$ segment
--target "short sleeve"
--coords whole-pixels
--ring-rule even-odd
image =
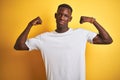
[[[97,33],[89,31],[88,32],[87,37],[87,41],[91,43],[93,43],[93,41],[94,37],[98,34]]]
[[[36,36],[38,37],[28,39],[28,41],[27,39],[25,43],[29,49],[29,51],[33,50],[37,50],[40,49],[40,44],[41,46],[40,42],[41,44],[40,40],[40,36]]]

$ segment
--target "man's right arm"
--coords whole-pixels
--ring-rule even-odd
[[[15,49],[18,50],[28,50],[29,49],[25,43],[26,41],[31,28],[33,27],[31,26],[37,25],[42,23],[41,19],[38,17],[36,18],[29,22],[29,23],[26,28],[21,34],[16,41],[15,45],[14,46]]]

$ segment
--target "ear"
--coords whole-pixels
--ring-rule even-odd
[[[55,13],[55,18],[57,18],[57,13]]]
[[[70,23],[72,19],[72,15],[69,20]]]

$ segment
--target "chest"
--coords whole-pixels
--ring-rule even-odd
[[[62,51],[60,52],[64,51],[68,51],[67,52],[71,50],[75,51],[80,49],[84,47],[85,47],[86,43],[86,40],[84,36],[80,35],[71,34],[73,35],[59,36],[48,36],[48,37],[44,39],[44,41],[42,45],[43,50],[50,52],[54,51],[58,50],[56,51]]]

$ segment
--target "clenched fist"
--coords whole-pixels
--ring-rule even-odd
[[[41,21],[40,17],[37,17],[28,23],[32,26],[34,26],[42,23],[42,19]]]
[[[92,17],[81,16],[80,21],[81,24],[85,22],[89,22],[92,23],[96,20]]]

